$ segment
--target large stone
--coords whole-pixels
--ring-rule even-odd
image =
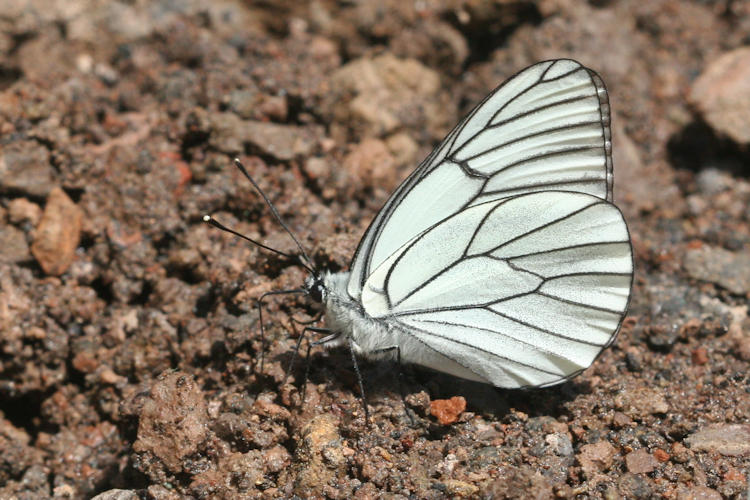
[[[720,134],[725,135],[739,143],[750,143],[750,47],[743,47],[726,53],[717,58],[708,66],[694,83],[689,96],[690,103],[701,113],[705,121]]]
[[[721,424],[699,430],[699,431],[688,436],[685,440],[693,451],[716,452],[722,455],[729,456],[750,456],[750,425],[746,424]]]
[[[721,248],[704,245],[700,248],[688,250],[685,257],[684,265],[687,272],[692,278],[717,284],[735,294],[744,295],[750,292],[750,256],[745,253],[735,253]]]
[[[369,137],[384,137],[401,129],[414,131],[427,129],[435,133],[447,123],[450,114],[451,121],[455,119],[455,113],[450,113],[445,100],[440,98],[440,79],[436,72],[413,59],[399,59],[388,53],[374,58],[363,58],[352,61],[333,73],[328,83],[330,89],[325,96],[323,107],[333,123],[332,133],[335,139],[343,139],[349,128],[353,130],[356,138]]]
[[[291,125],[285,125],[249,120],[243,120],[233,113],[219,113],[212,118],[211,145],[220,151],[230,154],[237,155],[243,152],[245,144],[250,145],[253,152],[282,161],[287,161],[299,156],[306,156],[312,153],[319,139],[317,131],[312,127],[302,127]]]
[[[196,453],[200,444],[205,440],[208,432],[208,419],[207,406],[200,388],[196,384],[192,377],[184,373],[176,372],[166,372],[159,376],[158,380],[153,384],[144,400],[139,416],[137,439],[133,445],[133,452],[148,458],[143,460],[143,464],[150,464],[154,461],[159,461],[172,473],[176,474],[183,471],[183,461],[189,456]],[[148,475],[151,470],[144,470]]]

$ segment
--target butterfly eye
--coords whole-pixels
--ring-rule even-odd
[[[311,276],[305,283],[305,288],[309,296],[316,302],[323,302],[326,294],[326,290],[325,286],[320,278]]]

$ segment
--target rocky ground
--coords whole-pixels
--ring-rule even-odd
[[[250,2],[2,0],[0,8],[0,498],[293,498],[745,498],[750,470],[750,332],[747,301],[750,290],[750,48],[750,2],[654,1],[495,0]],[[268,340],[263,351],[254,299],[267,290],[298,287],[306,275],[288,261],[201,223],[204,213],[283,252],[295,248],[230,161],[239,155],[321,268],[345,269],[363,231],[391,191],[470,108],[499,82],[534,61],[569,56],[598,71],[608,85],[613,111],[616,201],[626,215],[632,236],[637,270],[630,311],[616,343],[584,374],[561,386],[543,390],[501,391],[412,367],[405,368],[406,416],[391,363],[361,363],[373,424],[366,427],[348,352],[313,350],[303,402],[304,362],[283,380],[301,329],[291,319],[311,319],[318,311],[304,298],[271,299],[264,320]]]

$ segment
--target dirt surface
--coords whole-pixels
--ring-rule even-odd
[[[264,2],[0,0],[0,498],[314,498],[745,498],[750,470],[750,257],[750,135],[750,54],[741,47],[750,32],[750,3],[737,1],[456,1]],[[306,275],[289,261],[201,223],[206,212],[240,232],[288,253],[296,249],[230,160],[239,155],[321,268],[345,269],[364,229],[392,190],[475,102],[507,77],[537,60],[570,56],[599,72],[610,88],[617,201],[629,222],[637,268],[631,308],[618,339],[584,374],[561,386],[543,390],[502,391],[412,367],[404,368],[405,405],[401,402],[392,363],[361,362],[373,425],[366,427],[349,352],[313,350],[306,386],[303,361],[283,380],[302,327],[290,321],[314,318],[316,307],[303,297],[270,298],[264,320],[267,337],[263,351],[254,299],[267,290],[298,288]]]

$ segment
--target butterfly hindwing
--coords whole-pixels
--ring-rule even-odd
[[[361,302],[369,316],[386,321],[445,359],[441,366],[451,362],[473,374],[475,378],[502,387],[542,386],[560,382],[590,365],[601,350],[611,342],[627,310],[633,271],[632,252],[627,228],[619,210],[609,202],[588,194],[547,190],[488,202],[468,208],[424,231],[382,264],[366,282]],[[404,360],[420,363],[421,359],[414,359],[407,353]]]

